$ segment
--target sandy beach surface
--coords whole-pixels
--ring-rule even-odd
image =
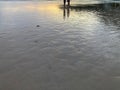
[[[119,6],[115,4],[113,5],[96,6],[89,8],[80,7],[62,8],[61,3],[55,2],[34,2],[30,1],[26,2],[22,1],[7,2],[1,1],[0,4],[0,90],[120,90],[120,10]]]

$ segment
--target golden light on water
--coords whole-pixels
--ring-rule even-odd
[[[22,4],[24,5],[20,4],[12,6],[8,4],[7,3],[6,7],[3,9],[9,12],[10,10],[10,12],[13,11],[11,12],[22,11],[26,11],[24,10],[32,12],[33,11],[43,12],[52,13],[59,13],[59,9],[60,10],[57,5],[56,3],[48,4],[44,3],[46,4],[34,3],[25,3],[27,4]]]
[[[41,3],[43,4],[39,3],[26,3],[22,4],[16,4],[13,6],[8,4],[4,9],[5,10],[7,10],[8,14],[11,14],[11,11],[14,16],[14,13],[21,12],[30,12],[35,13],[33,12],[37,13],[36,12],[41,14],[45,13],[45,15],[49,15],[49,17],[53,17],[52,16],[56,18],[55,15],[56,16],[60,17],[58,16],[62,17],[57,19],[59,20],[60,19],[63,17],[63,9],[60,9],[59,6],[61,4],[55,3]],[[72,10],[69,10],[70,13],[68,22],[69,22],[73,25],[81,23],[84,27],[84,28],[88,28],[90,27],[91,29],[95,27],[96,27],[97,23],[99,22],[99,18],[97,17],[96,13],[85,10],[83,12],[82,10],[77,12],[74,10],[70,11]],[[92,24],[92,28],[91,26]],[[67,14],[67,11],[66,12]]]
[[[27,8],[29,10],[34,10],[45,11],[54,13],[55,11],[55,13],[59,11],[59,9],[57,5],[58,4],[46,4],[42,5],[40,4],[34,5],[36,4],[32,4],[24,7]]]

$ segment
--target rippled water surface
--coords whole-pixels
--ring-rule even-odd
[[[64,8],[61,3],[55,2],[0,2],[0,90],[120,90],[120,9],[119,4],[108,4],[84,5],[80,5],[72,4],[70,8],[66,7]]]

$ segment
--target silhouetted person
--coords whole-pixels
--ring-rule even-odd
[[[70,0],[67,0],[68,6],[70,6]]]
[[[66,0],[63,0],[64,6],[66,5]]]

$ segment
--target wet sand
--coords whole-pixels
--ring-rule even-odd
[[[120,90],[120,16],[119,7],[115,7],[111,6],[108,8],[104,7],[103,9],[92,9],[76,7],[72,8],[60,8],[61,4],[54,2],[20,2],[0,2],[0,90]]]

